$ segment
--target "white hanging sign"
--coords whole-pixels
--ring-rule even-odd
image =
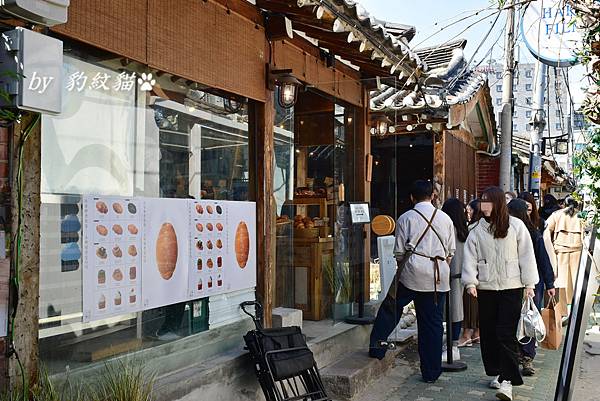
[[[575,52],[581,43],[582,37],[575,23],[575,10],[563,0],[536,0],[528,4],[521,21],[521,34],[526,45],[533,55],[543,63],[557,67],[567,67],[578,62]]]

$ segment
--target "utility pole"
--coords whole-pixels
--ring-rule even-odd
[[[547,65],[539,61],[536,62],[535,79],[535,87],[533,107],[533,116],[530,122],[532,126],[530,141],[529,180],[529,191],[534,195],[539,205],[540,193],[541,171],[541,143],[546,124],[544,108],[544,96],[546,83]]]
[[[512,122],[514,67],[514,47],[515,41],[514,28],[515,13],[514,0],[506,0],[505,5],[508,11],[506,26],[505,49],[502,96],[501,127],[501,138],[500,173],[499,182],[500,186],[504,191],[508,191],[512,190],[511,176],[512,154]]]

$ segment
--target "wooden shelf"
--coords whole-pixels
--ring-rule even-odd
[[[308,197],[306,198],[293,198],[295,199],[285,201],[283,205],[305,206],[310,205],[315,205],[320,207],[320,217],[326,217],[328,216],[327,212],[327,208],[328,204],[327,198],[323,197]]]

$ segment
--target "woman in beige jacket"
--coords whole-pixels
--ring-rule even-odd
[[[579,267],[581,253],[583,246],[584,229],[582,221],[577,216],[578,202],[570,196],[565,199],[566,208],[554,212],[547,220],[547,226],[543,234],[546,247],[556,276],[555,287],[561,289],[560,294],[560,304],[563,314],[567,315],[567,304],[571,304],[573,296],[573,290]]]
[[[479,307],[481,352],[486,374],[494,377],[489,386],[498,390],[496,396],[503,400],[512,400],[512,387],[523,384],[519,363],[520,348],[516,336],[524,292],[533,298],[535,286],[539,280],[534,250],[530,235],[524,223],[520,220],[509,215],[503,191],[497,187],[485,189],[481,198],[481,210],[485,217],[470,232],[464,247],[462,281],[468,293],[478,299]]]

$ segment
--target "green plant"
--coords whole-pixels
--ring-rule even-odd
[[[142,364],[131,361],[119,361],[115,363],[105,365],[104,373],[98,383],[92,388],[90,401],[152,401],[152,395],[155,376],[147,373]]]
[[[323,264],[323,269],[325,277],[334,295],[334,302],[340,304],[349,303],[351,299],[351,289],[352,291],[351,279],[349,269],[349,265],[347,262],[343,263],[338,263],[336,268],[334,266],[331,259],[327,259]]]
[[[111,364],[107,364],[99,375],[96,383],[92,384],[77,383],[73,384],[68,379],[62,386],[57,386],[52,382],[45,369],[41,370],[37,383],[28,385],[28,395],[24,396],[20,388],[5,392],[0,392],[0,401],[153,401],[152,393],[154,384],[154,374],[148,374],[142,364],[132,360],[118,361]]]

